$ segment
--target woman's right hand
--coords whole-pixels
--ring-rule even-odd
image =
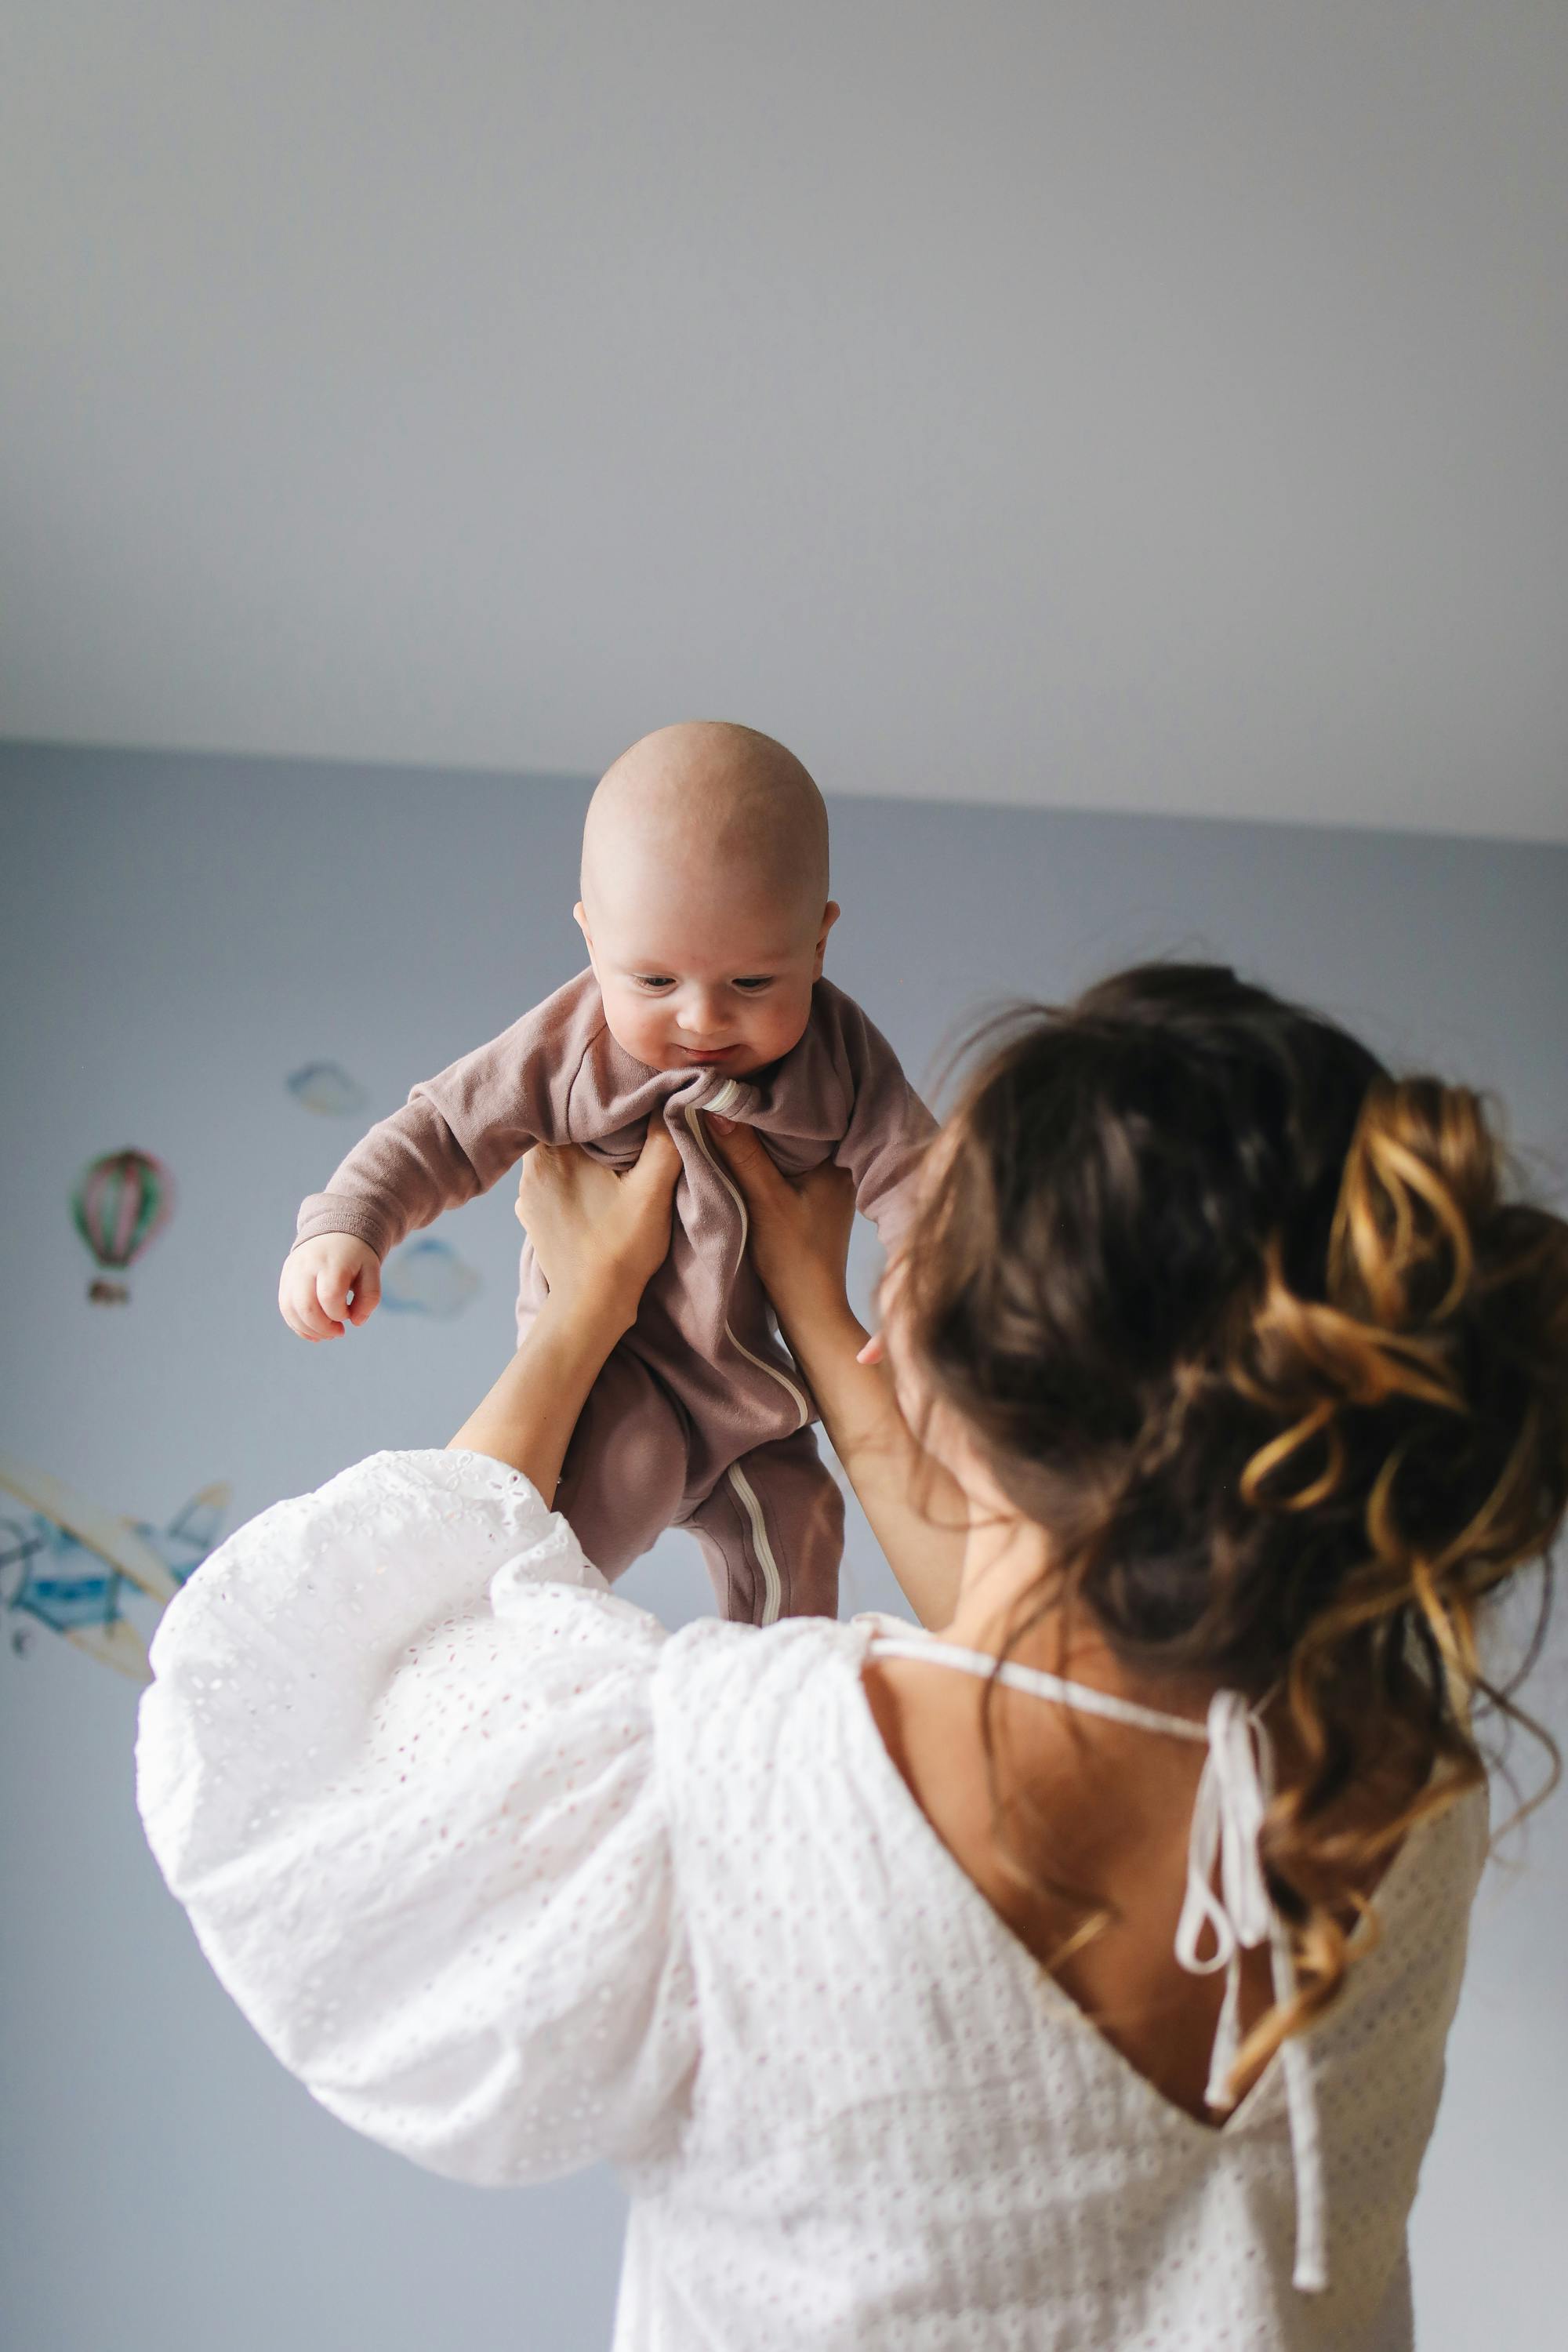
[[[574,1146],[533,1145],[522,1161],[516,1210],[552,1296],[591,1291],[612,1303],[618,1301],[629,1328],[644,1287],[669,1252],[673,1197],[681,1165],[678,1148],[661,1117],[650,1119],[639,1159],[628,1169],[619,1172]]]
[[[854,1183],[847,1171],[827,1161],[795,1180],[784,1177],[752,1128],[710,1114],[708,1122],[725,1162],[747,1205],[752,1262],[796,1354],[809,1353],[811,1338],[828,1329],[855,1328],[846,1288],[847,1249],[855,1214]]]

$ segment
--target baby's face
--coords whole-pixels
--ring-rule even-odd
[[[658,1070],[709,1068],[739,1077],[778,1060],[798,1042],[809,1021],[813,983],[821,975],[826,938],[839,909],[804,908],[797,893],[772,891],[758,881],[706,872],[650,869],[619,873],[596,890],[591,910],[580,903],[574,913],[587,940],[611,1034],[632,1057]]]

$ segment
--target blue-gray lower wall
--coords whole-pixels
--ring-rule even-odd
[[[55,1471],[112,1510],[156,1521],[210,1479],[233,1479],[237,1518],[378,1447],[444,1443],[507,1354],[516,1235],[506,1186],[444,1227],[485,1280],[480,1297],[455,1321],[385,1314],[339,1345],[308,1349],[277,1318],[275,1282],[299,1196],[318,1185],[363,1123],[580,967],[572,908],[584,783],[15,747],[0,747],[5,1120],[0,1128],[0,1290],[7,1360],[0,1447]],[[272,2061],[212,1979],[142,1842],[130,1775],[135,1688],[44,1635],[24,1658],[0,1651],[0,1935],[6,2194],[0,2205],[5,2340],[31,2352],[334,2352],[342,2343],[582,2352],[607,2342],[623,2211],[604,2174],[531,2192],[479,2194],[427,2176],[342,2130]],[[1568,852],[1418,836],[848,800],[834,805],[836,891],[845,908],[828,966],[923,1074],[956,1023],[1001,995],[1058,996],[1127,961],[1172,950],[1218,957],[1339,1015],[1383,1052],[1499,1089],[1522,1142],[1568,1163]],[[1446,2105],[1416,2211],[1416,2289],[1425,2352],[1553,2340],[1565,2308],[1559,2250],[1568,2047],[1559,1957],[1568,1940],[1568,1797],[1539,1817],[1518,1879],[1494,1871],[1480,1906]],[[66,1192],[86,1160],[128,1142],[158,1153],[176,1176],[179,1205],[121,1309],[90,1307]],[[623,1587],[675,1621],[707,1602],[696,1552],[674,1537]],[[371,1097],[359,1118],[312,1118],[284,1089],[285,1075],[313,1059],[342,1062]],[[844,1607],[897,1605],[858,1528]],[[1562,1645],[1535,1685],[1538,1707],[1563,1723]]]

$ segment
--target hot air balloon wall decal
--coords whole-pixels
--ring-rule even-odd
[[[132,1148],[98,1157],[84,1169],[73,1190],[71,1205],[75,1224],[100,1271],[89,1286],[88,1297],[96,1304],[128,1303],[130,1287],[120,1278],[142,1255],[167,1222],[174,1204],[174,1183],[168,1170],[153,1156]]]

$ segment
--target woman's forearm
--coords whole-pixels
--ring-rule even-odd
[[[922,1625],[939,1627],[950,1622],[955,1610],[967,1528],[967,1510],[962,1491],[935,1461],[922,1452],[900,1412],[890,1375],[883,1364],[861,1365],[856,1356],[868,1336],[845,1301],[840,1308],[803,1319],[785,1335],[815,1395],[824,1427],[890,1568]]]
[[[462,1448],[484,1454],[523,1473],[548,1504],[552,1502],[567,1445],[589,1391],[614,1347],[630,1327],[637,1307],[613,1287],[550,1294],[518,1349],[487,1395],[449,1443],[448,1450]]]

